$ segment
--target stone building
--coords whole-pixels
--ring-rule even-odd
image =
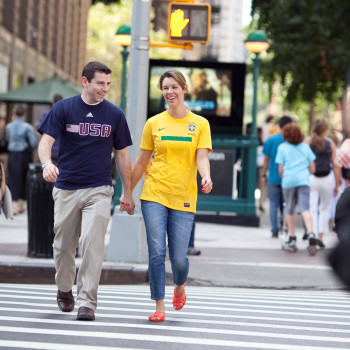
[[[85,61],[88,13],[92,0],[0,0],[0,93],[6,92],[15,88],[56,75],[75,83],[79,83],[81,71]]]

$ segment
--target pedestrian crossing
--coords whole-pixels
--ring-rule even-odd
[[[52,285],[36,285],[0,284],[0,349],[94,350],[127,349],[146,349],[163,350],[167,349],[195,350],[216,349],[317,350],[350,349],[350,296],[346,291],[281,290],[199,287],[186,286],[186,292],[188,300],[182,311],[175,311],[172,307],[172,286],[166,287],[166,321],[161,323],[150,323],[147,317],[154,312],[154,302],[149,299],[149,287],[144,285],[134,285],[100,286],[98,306],[95,322],[76,321],[76,310],[71,313],[60,313],[56,304],[56,287]]]

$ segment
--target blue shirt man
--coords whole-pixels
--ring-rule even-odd
[[[278,209],[280,209],[280,222],[283,223],[283,208],[284,202],[282,189],[281,184],[281,178],[278,172],[278,165],[275,161],[277,150],[279,145],[284,142],[283,137],[281,132],[279,132],[270,136],[266,141],[263,148],[263,154],[265,155],[264,162],[262,169],[262,176],[266,178],[267,167],[269,172],[267,180],[268,184],[268,195],[270,206],[270,221],[272,237],[277,239],[280,226],[278,223]],[[279,124],[280,130],[289,123],[293,122],[292,118],[288,116],[284,116],[279,120]]]

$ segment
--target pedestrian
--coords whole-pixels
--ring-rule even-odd
[[[285,203],[285,216],[289,233],[289,239],[284,243],[284,247],[292,249],[296,249],[296,241],[294,211],[297,203],[299,212],[300,212],[307,230],[310,249],[309,247],[310,254],[316,253],[316,238],[312,228],[312,218],[309,209],[310,185],[310,173],[314,173],[315,169],[315,163],[314,165],[315,156],[308,144],[303,142],[304,136],[299,126],[293,123],[291,123],[283,127],[283,137],[285,141],[278,148],[276,158],[276,162],[278,165],[280,175],[282,179],[282,186]]]
[[[27,106],[21,103],[14,108],[14,120],[5,126],[5,137],[8,143],[8,166],[7,164],[9,183],[9,187],[12,197],[13,216],[14,215],[25,212],[26,188],[26,180],[29,164],[32,160],[32,152],[37,146],[37,141],[34,129],[31,124],[27,123],[25,120],[27,113]]]
[[[212,148],[210,129],[208,120],[189,111],[184,102],[184,98],[187,92],[187,84],[182,72],[175,70],[171,70],[164,73],[160,78],[159,87],[168,106],[167,110],[149,119],[144,127],[139,154],[132,169],[132,188],[134,188],[144,173],[153,153],[154,158],[145,179],[141,195],[141,208],[146,227],[149,261],[149,275],[151,294],[151,299],[156,301],[156,310],[154,314],[148,317],[150,321],[160,322],[165,320],[165,279],[166,235],[168,239],[169,256],[173,273],[174,288],[173,303],[174,310],[180,310],[186,303],[185,284],[189,269],[189,262],[187,256],[187,252],[196,209],[197,195],[197,167],[201,177],[202,192],[206,194],[211,192],[213,185],[210,174],[210,167],[208,155]],[[122,204],[121,211],[126,208]]]
[[[263,143],[265,143],[269,137],[277,132],[279,132],[280,128],[274,121],[274,117],[272,115],[268,115],[265,120],[265,123],[262,128],[262,139]]]
[[[331,226],[334,232],[335,226],[335,211],[337,203],[341,195],[347,186],[346,185],[346,181],[342,175],[341,170],[340,172],[340,184],[338,188],[337,194],[332,196],[332,200],[330,212],[330,216]],[[339,132],[333,131],[330,136],[336,147],[336,156],[338,152],[340,144],[341,144],[342,136]],[[334,182],[333,186],[337,185],[336,184],[335,181]],[[335,176],[334,175],[334,180],[335,180]],[[332,171],[334,173],[333,168]]]
[[[335,215],[335,230],[338,236],[339,242],[331,252],[328,257],[328,259],[335,273],[346,286],[350,289],[350,210],[350,140],[348,137],[341,145],[336,157],[335,161],[338,166],[342,167],[342,174],[346,181],[348,187],[344,190],[337,203]]]
[[[104,241],[111,210],[111,200],[113,193],[111,174],[111,157],[113,146],[116,150],[116,163],[124,188],[124,201],[128,214],[133,214],[134,206],[131,190],[131,165],[127,146],[132,145],[129,129],[122,110],[104,99],[110,88],[111,70],[105,65],[99,62],[88,62],[83,69],[81,81],[83,88],[82,94],[59,101],[51,109],[38,130],[42,135],[38,151],[43,170],[43,176],[46,181],[55,183],[53,197],[55,203],[54,220],[54,256],[56,271],[55,280],[58,288],[57,301],[60,311],[69,312],[74,310],[74,298],[71,290],[76,277],[77,289],[78,320],[94,320],[97,303],[97,293],[104,255]],[[52,161],[51,154],[52,145],[58,137],[60,141],[57,167]],[[80,236],[81,265],[76,276],[75,256],[79,241]]]
[[[58,158],[59,143],[59,139],[56,139],[54,143],[51,150],[51,159],[54,164],[57,164]],[[63,99],[63,96],[60,94],[55,94],[52,99],[51,103],[51,107],[59,101]],[[38,123],[37,127],[39,127],[42,123],[44,119],[45,119],[49,112],[49,111],[43,113],[39,122]]]
[[[293,122],[292,118],[288,116],[284,116],[278,121],[279,131],[267,139],[263,146],[264,162],[261,171],[261,176],[266,183],[267,180],[268,188],[268,196],[270,209],[269,210],[271,230],[273,238],[277,238],[278,234],[283,222],[284,204],[283,192],[281,185],[282,181],[278,171],[278,165],[275,160],[279,145],[284,142],[282,133],[281,132],[286,125]],[[279,218],[278,216],[278,212],[280,212]]]
[[[340,169],[334,162],[336,155],[336,147],[333,141],[327,138],[328,126],[328,122],[323,118],[315,121],[312,127],[312,132],[311,137],[307,142],[310,146],[316,157],[315,162],[315,172],[310,175],[310,211],[313,222],[313,230],[317,239],[317,245],[321,248],[325,248],[325,245],[323,241],[323,235],[329,233],[329,226],[330,212],[332,201],[332,197],[337,195],[339,184],[340,186]]]

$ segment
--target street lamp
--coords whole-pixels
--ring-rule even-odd
[[[121,51],[122,59],[122,72],[121,95],[121,101],[120,105],[121,109],[125,112],[126,106],[126,81],[127,65],[127,61],[129,53],[128,47],[130,46],[131,40],[131,26],[127,24],[122,24],[118,29],[115,35],[115,40],[116,38],[117,43],[123,47],[123,50]]]
[[[253,58],[253,96],[252,117],[251,132],[250,136],[251,144],[249,151],[248,168],[249,169],[247,182],[248,192],[248,200],[252,205],[255,213],[255,192],[257,172],[256,154],[258,145],[257,138],[257,130],[256,126],[257,112],[257,85],[259,73],[260,63],[261,61],[259,57],[260,53],[267,50],[269,46],[267,38],[264,32],[260,31],[255,31],[250,33],[245,41],[245,45],[250,52],[255,53],[255,58]]]
[[[262,30],[258,30],[249,34],[245,42],[246,47],[250,52],[255,53],[255,58],[253,58],[253,95],[252,118],[252,125],[250,138],[257,138],[256,128],[257,108],[257,85],[258,79],[261,60],[260,61],[259,54],[265,51],[268,49],[269,45],[266,34]]]

